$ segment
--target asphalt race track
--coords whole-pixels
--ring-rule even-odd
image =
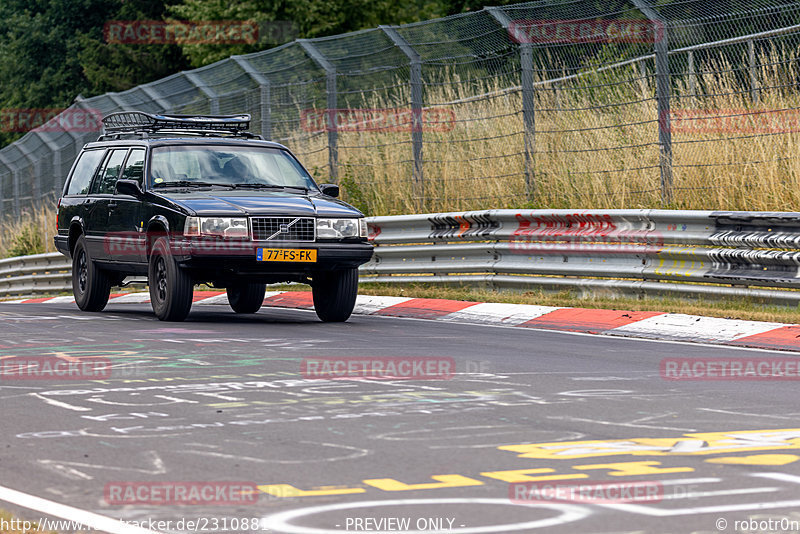
[[[0,304],[0,360],[43,358],[71,362],[110,362],[110,375],[48,378],[0,377],[3,421],[0,439],[0,506],[32,520],[42,517],[42,502],[33,498],[30,510],[7,496],[19,492],[156,531],[331,533],[362,531],[486,533],[490,532],[671,533],[763,532],[757,521],[777,532],[800,531],[800,437],[796,380],[666,380],[660,375],[662,360],[669,358],[795,358],[795,353],[630,339],[528,329],[356,315],[346,324],[322,324],[311,311],[270,308],[251,316],[235,316],[226,305],[196,308],[184,324],[157,322],[148,305],[113,304],[102,314],[84,314],[68,303],[47,305]],[[456,365],[453,375],[414,379],[329,379],[308,377],[308,360],[354,358],[433,358]],[[166,504],[153,497],[152,488],[179,484],[251,488],[248,498],[235,502],[204,497],[193,504]],[[149,500],[126,504],[111,488],[149,487]],[[581,483],[604,494],[575,499],[551,492]],[[647,490],[647,498],[607,498],[613,488]]]

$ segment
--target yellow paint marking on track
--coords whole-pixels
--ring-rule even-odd
[[[686,434],[682,437],[672,438],[635,438],[631,439],[538,443],[501,446],[497,449],[519,453],[519,458],[530,458],[556,460],[618,455],[647,456],[662,456],[701,455],[764,450],[800,449],[800,428],[789,429],[695,433]]]
[[[800,460],[800,456],[789,454],[764,454],[762,455],[754,455],[739,457],[725,457],[713,458],[704,460],[709,463],[726,464],[741,465],[766,465],[779,466],[788,464]]]
[[[406,491],[436,489],[484,485],[484,482],[460,475],[454,474],[436,475],[430,477],[438,482],[433,483],[407,484],[391,478],[375,479],[371,479],[363,480],[363,483],[385,491]]]
[[[562,480],[588,478],[588,475],[582,474],[567,474],[539,476],[532,477],[528,475],[540,473],[554,473],[556,469],[546,468],[510,470],[487,472],[481,472],[479,475],[511,483],[557,480]]]
[[[275,484],[271,485],[260,485],[256,487],[264,493],[277,497],[302,497],[317,496],[340,495],[365,493],[365,488],[344,488],[336,486],[328,487],[317,490],[302,490],[291,485],[287,484]]]
[[[582,470],[586,470],[605,469],[609,470],[608,475],[613,476],[630,476],[687,472],[692,472],[696,469],[689,467],[680,467],[666,468],[656,467],[662,464],[657,461],[637,461],[629,462],[597,464],[572,466],[573,469]]]

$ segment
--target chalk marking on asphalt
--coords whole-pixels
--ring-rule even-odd
[[[315,506],[291,510],[264,517],[261,521],[261,528],[289,534],[336,534],[347,531],[340,529],[335,530],[301,526],[290,524],[291,520],[321,513],[335,511],[364,508],[371,510],[378,507],[423,505],[438,506],[451,504],[471,506],[476,505],[498,505],[537,509],[550,509],[561,513],[554,517],[525,522],[462,528],[449,528],[445,531],[452,534],[476,534],[518,531],[560,525],[584,519],[592,513],[586,507],[556,503],[515,503],[507,499],[485,498],[445,498],[441,499],[408,499],[368,501]],[[437,531],[406,530],[406,534],[432,534]],[[373,534],[396,534],[398,531],[369,531]]]
[[[75,411],[92,411],[91,408],[76,406],[63,402],[52,399],[46,396],[41,395],[37,393],[30,393],[30,395],[39,399],[50,405],[59,407]]]
[[[596,504],[599,506],[619,511],[642,515],[658,517],[704,514],[733,512],[751,510],[760,510],[782,508],[792,508],[800,506],[800,500],[792,500],[788,501],[778,501],[754,503],[746,503],[730,505],[722,505],[702,507],[671,509],[662,509],[648,506],[629,504]]]
[[[547,416],[548,419],[566,420],[574,422],[584,422],[602,425],[627,427],[666,430],[671,430],[689,432],[695,432],[698,430],[694,428],[685,428],[664,426],[660,426],[636,424],[632,422],[619,422],[596,420],[585,418],[562,416]]]
[[[800,484],[800,476],[792,475],[787,473],[767,472],[762,473],[755,473],[750,476],[767,478],[789,482],[796,484]]]
[[[0,500],[28,509],[52,516],[82,524],[94,529],[111,534],[161,534],[155,531],[129,524],[122,521],[51,501],[4,487],[0,485]]]
[[[725,490],[706,491],[698,492],[689,492],[679,495],[664,495],[660,498],[664,500],[677,499],[685,499],[703,497],[738,495],[745,495],[759,493],[770,493],[779,491],[779,488],[771,487],[761,487],[759,488],[749,488]]]
[[[595,505],[614,510],[634,514],[660,517],[703,514],[795,507],[800,505],[800,500],[793,500],[789,501],[780,501],[716,505],[700,507],[666,509],[637,504],[621,503],[598,503]],[[711,491],[701,491],[697,494],[687,493],[680,496],[664,496],[665,499],[684,499],[710,496],[764,493],[777,491],[781,488],[765,487],[756,487]],[[662,482],[662,484],[679,485],[709,483],[721,480],[713,478],[705,479],[676,479]],[[750,474],[754,476],[791,481],[800,485],[800,477],[781,473],[767,473]]]
[[[796,416],[786,416],[771,414],[753,414],[749,413],[718,409],[706,408],[696,408],[700,411],[705,411],[717,413],[721,413],[729,415],[736,415],[752,417],[765,418],[770,418],[795,421],[799,418]]]

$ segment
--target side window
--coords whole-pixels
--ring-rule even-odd
[[[136,148],[137,149],[132,149],[128,158],[124,169],[122,173],[121,179],[135,180],[142,184],[143,178],[143,171],[145,154],[145,150]]]
[[[92,194],[112,194],[115,192],[116,182],[122,169],[122,165],[128,149],[118,149],[112,151],[106,160],[106,165],[98,179],[95,182],[91,190]]]
[[[104,154],[106,150],[100,149],[98,150],[91,150],[85,151],[80,155],[77,163],[71,176],[66,195],[84,195],[88,194],[91,183]]]

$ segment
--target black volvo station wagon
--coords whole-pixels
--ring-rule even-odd
[[[157,115],[139,112],[112,113],[103,119],[104,133],[96,142],[86,144],[74,163],[58,203],[56,248],[72,259],[73,292],[80,310],[101,311],[107,304],[112,286],[125,285],[137,277],[147,276],[153,310],[160,320],[183,321],[191,309],[194,284],[204,283],[226,290],[231,308],[238,313],[254,313],[262,307],[267,283],[298,282],[311,284],[315,311],[322,321],[346,321],[355,306],[358,282],[358,266],[368,261],[373,253],[362,212],[337,199],[339,188],[332,184],[317,185],[295,156],[285,147],[248,133],[250,115],[218,116]]]

